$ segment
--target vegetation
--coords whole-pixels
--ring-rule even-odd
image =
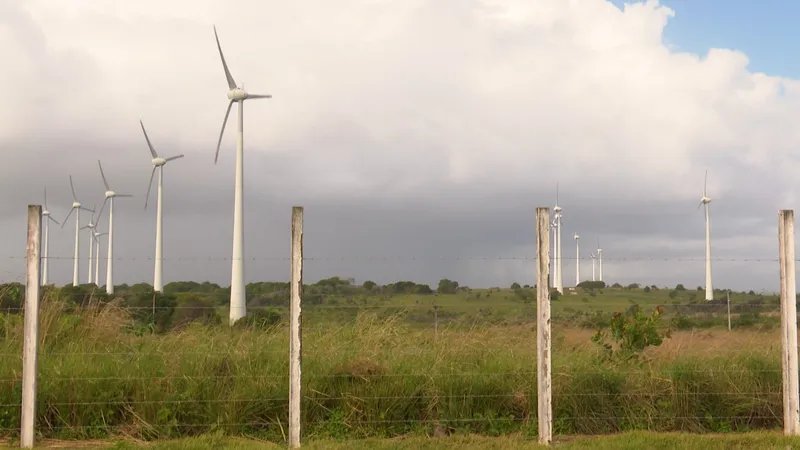
[[[288,418],[288,333],[286,322],[289,283],[255,283],[248,286],[249,316],[232,328],[227,326],[227,289],[210,283],[169,283],[163,296],[147,285],[121,286],[113,299],[89,286],[46,288],[41,311],[38,431],[44,436],[66,439],[89,439],[123,435],[145,440],[205,435],[248,436],[271,442],[283,442]],[[431,435],[536,436],[536,393],[535,288],[515,285],[507,289],[470,289],[444,279],[434,292],[429,286],[403,281],[383,286],[365,281],[360,287],[335,277],[305,287],[303,325],[303,425],[306,439],[357,439]],[[733,293],[731,308],[738,331],[727,332],[726,303],[697,301],[692,290],[599,286],[593,283],[553,299],[553,375],[554,423],[556,435],[616,433],[635,430],[701,432],[724,432],[781,427],[781,370],[775,296]],[[22,323],[19,313],[24,287],[9,284],[0,290],[0,379],[0,432],[12,438],[19,429]],[[440,321],[438,336],[433,336],[433,305]]]

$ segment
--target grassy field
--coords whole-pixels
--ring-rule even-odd
[[[303,438],[329,449],[332,441],[363,442],[370,448],[425,448],[427,435],[453,435],[441,441],[465,447],[464,439],[499,448],[535,448],[529,438],[536,437],[536,333],[531,289],[489,289],[446,294],[353,295],[331,292],[304,310]],[[178,295],[167,317],[163,298],[149,294],[152,310],[143,294],[124,290],[114,302],[100,295],[78,301],[70,289],[48,291],[41,313],[37,431],[44,437],[62,439],[106,439],[122,436],[146,442],[204,436],[156,448],[200,448],[203,440],[239,435],[271,443],[284,443],[288,418],[288,330],[279,305],[253,305],[254,319],[230,329],[210,299]],[[718,433],[779,429],[782,421],[778,321],[775,297],[740,293],[732,295],[735,331],[727,331],[723,305],[696,304],[697,291],[684,291],[604,288],[553,299],[553,374],[554,424],[556,436],[593,435],[643,430],[658,432]],[[674,329],[663,344],[646,349],[637,360],[603,360],[601,350],[591,339],[597,328],[607,326],[611,313],[628,310],[636,303],[646,312],[660,305],[666,308],[658,329]],[[19,431],[22,329],[20,315],[9,311],[0,322],[0,433],[12,439]],[[436,336],[432,326],[433,305],[439,305],[440,327]],[[774,433],[740,438],[759,439],[781,444]],[[633,434],[618,438],[639,443],[647,435]],[[583,449],[579,438],[558,445]],[[201,313],[189,315],[194,304]]]

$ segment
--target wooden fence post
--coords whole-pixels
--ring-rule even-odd
[[[798,379],[798,342],[796,300],[794,223],[793,210],[781,210],[779,214],[779,231],[781,298],[782,353],[784,428],[784,435],[800,435],[800,389]]]
[[[22,448],[33,448],[35,432],[38,361],[38,332],[40,291],[41,245],[42,205],[28,205],[27,217],[26,275],[24,314],[23,368],[22,385],[21,428],[20,444]]]
[[[550,298],[548,286],[550,258],[549,207],[538,207],[536,211],[537,227],[537,274],[536,278],[537,292],[537,341],[538,353],[537,357],[538,419],[539,443],[545,445],[550,445],[552,441],[552,391],[551,368],[551,331]]]
[[[291,229],[291,264],[290,335],[290,388],[289,411],[289,448],[300,448],[301,414],[301,402],[302,340],[302,315],[301,310],[303,286],[302,276],[303,264],[303,207],[296,206],[292,207]]]

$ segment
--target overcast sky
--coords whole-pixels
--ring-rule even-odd
[[[213,154],[227,103],[227,85],[214,40],[214,23],[234,79],[252,93],[273,94],[273,98],[245,103],[245,233],[247,281],[288,280],[291,205],[305,206],[305,241],[307,281],[335,275],[382,283],[405,279],[433,283],[444,276],[476,288],[534,282],[535,207],[554,206],[557,182],[564,216],[564,256],[575,256],[574,232],[581,235],[582,279],[591,276],[589,253],[602,243],[606,281],[695,286],[703,283],[704,232],[702,210],[697,209],[706,168],[711,202],[713,257],[732,261],[713,261],[715,286],[742,289],[774,289],[778,286],[777,210],[797,207],[800,82],[748,67],[748,56],[734,48],[711,48],[699,53],[682,52],[665,40],[665,27],[681,12],[651,1],[620,7],[603,0],[388,0],[220,1],[0,0],[0,84],[5,88],[0,115],[0,147],[7,162],[0,193],[0,277],[23,281],[26,205],[41,203],[47,185],[49,209],[61,221],[71,206],[68,175],[73,175],[79,200],[87,207],[102,203],[104,190],[96,161],[101,159],[112,189],[135,197],[118,199],[115,212],[115,281],[152,283],[156,196],[144,210],[151,160],[138,122],[141,117],[156,148],[162,155],[187,154],[165,167],[164,279],[230,282],[236,110],[232,111],[217,166]],[[52,278],[58,285],[71,282],[74,220],[51,228]],[[81,235],[81,282],[86,280],[87,234]],[[574,283],[574,261],[566,261],[564,283]]]

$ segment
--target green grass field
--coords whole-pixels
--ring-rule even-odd
[[[328,292],[304,308],[303,438],[310,448],[359,448],[424,448],[428,445],[491,448],[536,448],[536,353],[535,298],[531,289],[489,289],[437,295]],[[288,330],[281,304],[270,293],[260,305],[253,297],[252,319],[231,328],[223,323],[212,293],[172,293],[176,300],[170,307],[164,297],[124,289],[116,301],[94,294],[77,301],[75,289],[48,290],[41,313],[37,430],[43,438],[100,442],[127,437],[119,446],[158,442],[157,448],[206,448],[204,443],[225,441],[226,448],[269,448],[265,442],[284,446],[288,413]],[[564,448],[580,448],[588,442],[620,449],[663,438],[678,445],[682,435],[625,434],[606,439],[568,439],[564,436],[601,435],[643,431],[663,433],[730,433],[728,449],[751,445],[786,445],[775,432],[782,423],[780,359],[776,297],[741,293],[732,295],[733,331],[728,332],[724,304],[708,308],[697,291],[606,288],[564,295],[553,300],[553,388],[554,432]],[[601,359],[601,349],[590,340],[598,327],[606,327],[612,312],[624,312],[636,304],[646,312],[662,305],[666,307],[658,329],[673,328],[672,336],[629,361]],[[0,433],[12,439],[19,431],[21,317],[9,309],[0,323]],[[433,335],[433,305],[439,305],[440,327]],[[437,429],[451,438],[428,439]],[[246,437],[259,442],[244,443],[232,437]],[[756,430],[773,430],[765,434],[740,434]],[[706,442],[693,434],[692,442]]]

